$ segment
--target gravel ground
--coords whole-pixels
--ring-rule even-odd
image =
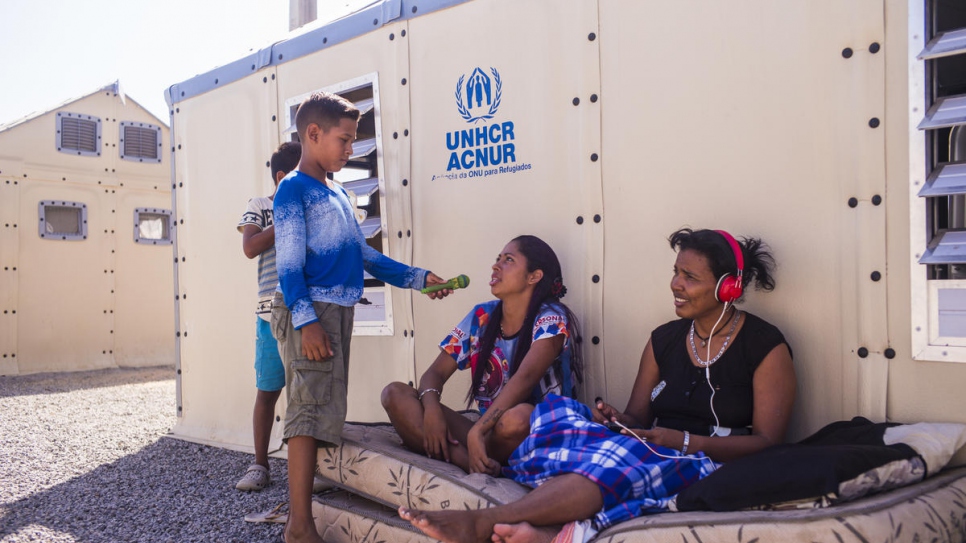
[[[0,377],[0,542],[183,542],[200,541],[233,542],[280,541],[282,525],[244,522],[247,513],[267,510],[287,500],[286,461],[270,459],[274,483],[259,493],[242,493],[233,487],[253,459],[251,455],[182,441],[167,436],[176,422],[174,369],[167,367]]]

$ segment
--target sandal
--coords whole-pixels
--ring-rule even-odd
[[[244,518],[245,522],[260,523],[286,523],[288,519],[287,502],[283,502],[272,509],[268,511],[247,514]]]

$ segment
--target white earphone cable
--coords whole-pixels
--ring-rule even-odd
[[[682,454],[678,456],[671,456],[662,454],[658,452],[643,438],[639,436],[622,423],[616,420],[611,421],[628,432],[626,435],[632,436],[636,439],[655,455],[662,458],[675,460],[679,459],[683,459],[699,461],[709,461],[712,465],[712,472],[716,466],[715,462],[706,456],[698,457],[693,454]]]
[[[716,436],[720,425],[719,419],[714,408],[713,402],[715,391],[710,379],[710,363],[709,364],[705,366],[706,381],[711,391],[710,404],[710,408],[715,421],[714,429],[710,436]],[[725,315],[729,307],[729,302],[725,302],[722,312],[718,319],[712,328],[708,336],[706,360],[711,361],[711,345],[715,330]]]

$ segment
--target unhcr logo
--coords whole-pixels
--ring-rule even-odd
[[[455,92],[457,111],[462,118],[473,126],[445,133],[446,148],[449,153],[445,174],[434,175],[433,179],[440,177],[451,179],[484,177],[530,170],[533,165],[518,163],[516,143],[515,124],[509,120],[487,123],[495,117],[501,105],[502,93],[502,81],[499,72],[491,66],[488,73],[477,66],[468,76],[464,74],[459,77]]]
[[[498,71],[494,68],[490,68],[492,78],[477,66],[467,79],[465,74],[460,76],[456,88],[455,95],[458,112],[468,123],[475,123],[479,121],[492,119],[497,112],[500,105],[502,93],[502,82]]]

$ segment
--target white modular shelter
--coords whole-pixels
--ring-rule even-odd
[[[312,90],[341,92],[365,111],[353,161],[341,180],[367,200],[370,243],[394,258],[450,276],[465,272],[474,282],[441,303],[372,282],[353,338],[349,419],[384,420],[378,393],[390,380],[415,381],[435,357],[439,340],[474,304],[488,298],[489,262],[516,234],[533,233],[547,240],[560,255],[569,292],[565,300],[581,317],[588,371],[581,392],[584,401],[600,395],[621,406],[628,396],[649,331],[674,317],[668,284],[674,257],[666,237],[681,226],[726,229],[739,236],[760,236],[771,246],[779,264],[776,291],[766,295],[751,291],[744,307],[781,327],[792,345],[800,385],[791,437],[800,438],[829,422],[861,414],[875,420],[966,422],[966,320],[966,283],[960,274],[966,255],[955,241],[963,234],[962,183],[954,183],[963,158],[947,151],[965,119],[956,108],[966,94],[960,77],[966,46],[943,35],[959,36],[966,20],[954,4],[938,0],[667,2],[631,0],[383,0],[338,21],[315,27],[225,66],[170,87],[175,194],[181,420],[175,430],[181,437],[239,447],[251,445],[254,274],[246,269],[233,226],[248,197],[271,192],[266,159],[279,142],[291,139],[294,107]],[[446,387],[443,400],[458,406],[465,396],[466,378]]]
[[[1,375],[174,364],[172,252],[173,230],[171,207],[169,132],[167,125],[130,98],[114,83],[52,109],[0,126],[0,366]]]

